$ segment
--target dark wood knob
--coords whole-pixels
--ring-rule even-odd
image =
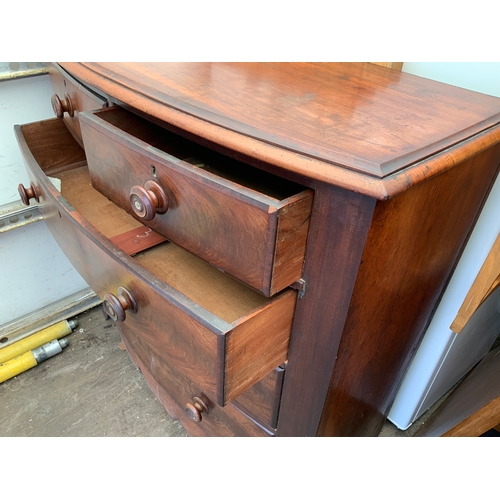
[[[23,203],[24,204],[28,206],[30,205],[30,199],[35,199],[37,203],[38,201],[39,203],[39,198],[37,193],[36,192],[33,182],[31,182],[29,188],[25,188],[23,184],[19,184],[18,187],[18,192]]]
[[[133,313],[137,312],[137,303],[128,290],[122,287],[119,287],[116,295],[109,293],[104,296],[103,305],[103,310],[105,315],[115,321],[121,322],[125,321],[126,317],[125,311],[129,311]]]
[[[52,107],[56,116],[61,119],[62,119],[66,111],[72,118],[74,115],[74,109],[72,101],[69,95],[66,93],[62,101],[57,94],[54,94],[51,99]]]
[[[196,422],[202,422],[202,413],[207,412],[208,408],[204,402],[198,397],[194,397],[193,402],[186,405],[185,410],[190,419]]]
[[[135,214],[140,218],[147,221],[152,220],[156,215],[158,213],[162,214],[167,212],[168,208],[168,199],[162,187],[154,181],[147,181],[143,187],[139,186],[132,187],[130,194],[130,201],[131,207]]]

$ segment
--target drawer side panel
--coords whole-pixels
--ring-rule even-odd
[[[227,337],[226,354],[226,378],[224,386],[224,392],[226,400],[231,400],[258,381],[274,368],[287,360],[288,350],[297,295],[296,290],[288,290],[275,299],[273,303],[258,311],[235,326]]]

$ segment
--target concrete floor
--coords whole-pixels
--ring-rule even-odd
[[[154,397],[140,371],[135,367],[127,353],[119,347],[121,341],[118,329],[110,320],[105,322],[100,305],[76,317],[78,325],[74,332],[68,336],[69,346],[61,353],[12,379],[0,384],[0,405],[1,421],[0,436],[7,437],[35,436],[40,437],[70,436],[75,437],[130,437],[134,436],[151,437],[181,437],[187,435],[180,423],[170,417]],[[379,437],[411,437],[432,412],[432,408],[406,431],[401,431],[388,421]]]
[[[187,435],[180,423],[169,416],[154,397],[140,371],[134,366],[128,354],[118,346],[121,341],[118,329],[110,320],[105,322],[100,305],[76,317],[79,324],[73,333],[68,336],[69,344],[61,353],[12,379],[0,384],[1,437],[35,436],[46,437],[66,436],[79,437],[128,436],[161,437]]]

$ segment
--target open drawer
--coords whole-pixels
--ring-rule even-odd
[[[173,243],[155,238],[152,247],[130,256],[134,251],[120,249],[113,241],[120,243],[122,233],[136,233],[136,240],[153,237],[151,231],[99,193],[91,185],[83,151],[60,120],[55,119],[16,127],[17,138],[28,165],[31,183],[24,191],[25,202],[35,199],[52,234],[73,265],[104,302],[106,312],[118,322],[123,321],[141,333],[142,339],[153,352],[191,380],[218,404],[225,405],[286,360],[296,299],[296,291],[289,289],[271,299],[265,297]],[[49,175],[60,180],[62,187],[60,193],[49,179]]]
[[[80,119],[92,185],[116,204],[164,236],[269,297],[301,278],[313,196],[313,191],[215,152],[192,142],[116,106],[105,110],[82,113]]]

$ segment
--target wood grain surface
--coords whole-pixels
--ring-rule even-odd
[[[71,169],[86,166],[86,160],[85,153],[81,146],[77,143],[65,125],[61,120],[54,118],[54,119],[31,123],[22,126],[22,133],[25,143],[29,145],[30,153],[43,172],[48,176],[52,176],[61,171],[67,171]]]
[[[317,436],[333,367],[343,355],[339,347],[352,293],[372,216],[375,200],[331,186],[319,184],[316,188],[304,270],[306,287],[304,295],[297,300],[293,329],[279,415],[277,432],[279,436]]]
[[[454,169],[437,176],[390,200],[377,203],[362,259],[339,350],[342,354],[337,361],[330,385],[320,429],[320,434],[342,436],[378,435],[407,368],[431,318],[436,304],[444,290],[496,175],[500,159],[500,147],[498,145],[460,164]]]
[[[281,367],[280,366],[268,373],[265,377],[235,399],[232,403],[232,405],[242,409],[247,414],[251,416],[262,424],[274,429],[277,427],[277,420],[281,396],[285,368]]]
[[[500,279],[500,234],[495,241],[477,276],[467,294],[455,318],[450,327],[450,329],[459,334],[480,305],[496,287]]]
[[[61,69],[50,63],[48,67],[52,88],[55,94],[57,94],[61,100],[66,98],[66,94],[71,101],[74,111],[73,117],[65,112],[62,120],[78,143],[83,146],[81,130],[79,119],[79,113],[84,111],[98,109],[102,108],[107,106],[107,100],[90,91],[84,87],[76,80],[66,73],[61,72]]]
[[[157,396],[183,423],[192,435],[266,435],[275,431],[230,404],[287,359],[276,431],[278,436],[377,436],[402,380],[456,264],[496,175],[500,161],[500,100],[370,64],[142,63],[63,63],[64,67],[106,98],[132,111],[104,110],[97,114],[107,122],[96,126],[95,114],[81,114],[84,141],[96,147],[87,154],[103,184],[99,189],[111,196],[153,178],[165,185],[173,204],[166,213],[175,216],[186,206],[192,223],[192,240],[179,236],[178,243],[195,253],[215,232],[219,236],[199,254],[209,262],[212,249],[230,247],[235,256],[263,248],[248,269],[257,282],[267,275],[268,288],[250,285],[270,295],[292,278],[286,273],[275,279],[266,271],[293,260],[303,279],[301,293],[290,289],[269,299],[204,263],[199,265],[170,242],[129,258],[92,225],[107,216],[92,209],[91,223],[50,184],[42,171],[61,171],[67,162],[70,177],[82,165],[72,146],[58,151],[56,138],[62,129],[48,121],[50,152],[44,151],[43,125],[29,127],[41,170],[20,128],[16,129],[41,202],[40,208],[58,242],[82,275],[90,280],[98,293],[115,293],[119,285],[127,288],[140,306],[136,315],[128,311],[121,329],[131,352]],[[196,397],[206,401],[208,412],[201,427],[177,412]],[[212,149],[230,165],[228,177],[221,179],[220,166],[196,157],[203,148]],[[290,185],[284,178],[308,187],[278,195],[274,190]],[[252,227],[250,240],[239,239],[244,220]],[[187,144],[196,154],[183,159],[175,155]],[[271,193],[257,186],[272,173]],[[253,173],[243,183],[233,178],[250,169]],[[194,271],[183,284],[181,266]],[[174,186],[169,184],[170,174],[182,171]],[[155,122],[155,127],[135,117],[136,113]],[[310,223],[304,209],[312,204]],[[232,259],[220,260],[225,271]],[[179,199],[179,184],[187,195]],[[221,215],[221,207],[234,207]],[[297,249],[305,245],[305,258]]]
[[[447,149],[475,135],[473,148],[477,149],[483,140],[481,135],[500,122],[500,99],[367,63],[60,63],[63,68],[114,100],[227,149],[300,174],[380,198],[392,196],[414,184],[423,176],[429,177],[451,167],[449,162],[458,163]],[[488,145],[499,140],[500,131],[494,130]]]
[[[94,115],[81,115],[83,134],[91,179],[94,187],[123,209],[134,215],[130,202],[130,191],[135,186],[143,187],[147,181],[154,180],[165,191],[169,206],[166,213],[156,215],[152,220],[143,222],[156,231],[268,296],[274,294],[300,279],[313,192],[301,186],[282,180],[238,162],[177,139],[170,134],[118,108],[113,108]],[[201,168],[180,160],[193,155],[208,166]]]
[[[172,367],[160,357],[143,342],[140,329],[139,331],[126,324],[126,328],[122,329],[122,338],[133,360],[142,372],[152,391],[170,415],[179,420],[190,435],[195,436],[235,436],[244,437],[249,436],[258,437],[267,436],[271,433],[233,406],[229,405],[223,408],[217,405],[187,378]],[[193,397],[201,397],[208,408],[207,412],[202,414],[201,422],[194,422],[186,415],[185,406],[192,401]]]
[[[171,243],[164,243],[137,255],[135,261],[114,245],[107,238],[124,232],[122,210],[113,205],[97,211],[93,200],[106,199],[94,190],[90,184],[76,181],[68,184],[80,186],[76,190],[62,191],[67,195],[76,192],[77,200],[63,198],[43,173],[32,154],[21,127],[16,127],[18,139],[28,164],[29,175],[36,187],[41,199],[40,209],[53,236],[75,268],[101,298],[108,293],[116,294],[119,287],[126,287],[138,305],[138,313],[126,312],[125,322],[141,331],[144,339],[156,352],[193,381],[222,406],[243,392],[278,365],[286,361],[292,320],[297,292],[290,289],[270,300],[236,281],[203,261]],[[73,177],[82,173],[85,180],[84,168],[69,170]],[[116,210],[119,230],[113,229]],[[76,210],[74,204],[82,207],[86,217]],[[96,226],[106,231],[104,235]]]
[[[457,387],[422,426],[415,435],[415,437],[474,437],[479,436],[500,423],[500,388],[498,382],[500,375],[500,346],[486,354],[486,356]]]

